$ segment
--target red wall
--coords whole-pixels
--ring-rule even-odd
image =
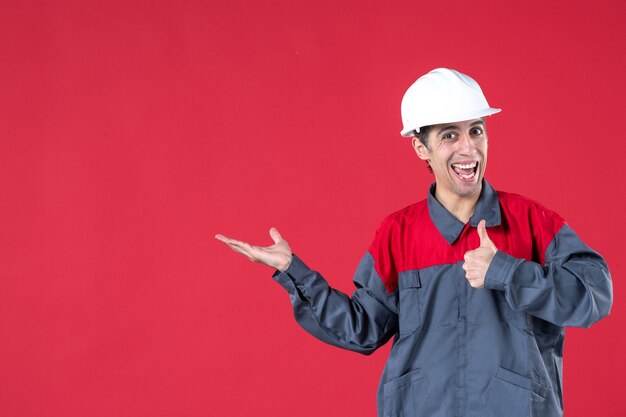
[[[269,245],[268,227],[276,226],[298,254],[339,289],[352,292],[351,276],[383,216],[423,197],[432,178],[400,133],[400,97],[417,76],[442,65],[470,74],[481,84],[491,105],[504,110],[488,120],[490,151],[487,178],[497,188],[527,195],[560,213],[588,244],[606,256],[613,273],[616,302],[610,317],[589,329],[569,329],[566,337],[564,381],[567,416],[626,416],[623,386],[626,318],[622,301],[624,267],[624,109],[626,61],[626,2],[621,0],[512,2],[483,0],[469,1],[78,1],[0,0],[0,416],[375,416],[375,391],[389,346],[368,358],[322,344],[301,330],[292,318],[287,294],[271,279],[272,269],[248,262],[212,238],[219,233]]]

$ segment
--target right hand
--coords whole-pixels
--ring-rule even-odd
[[[215,238],[229,246],[232,250],[245,256],[250,260],[257,263],[261,263],[284,272],[290,265],[292,258],[292,253],[287,241],[284,240],[276,228],[273,227],[268,231],[275,244],[267,247],[253,246],[245,242],[226,237],[220,234],[215,235]]]

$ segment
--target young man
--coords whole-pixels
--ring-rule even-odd
[[[584,244],[560,216],[535,202],[518,195],[495,191],[484,178],[489,148],[484,118],[501,110],[490,108],[478,84],[472,78],[453,70],[439,68],[421,77],[407,91],[402,101],[403,135],[411,138],[418,157],[427,162],[436,179],[426,199],[396,212],[383,220],[370,247],[358,266],[354,279],[357,290],[350,297],[331,288],[320,274],[308,268],[292,251],[274,227],[270,231],[274,246],[258,247],[219,235],[215,237],[250,259],[277,268],[274,278],[289,292],[297,321],[311,334],[328,343],[368,355],[393,337],[393,346],[380,382],[377,398],[379,416],[551,416],[562,416],[562,361],[564,326],[589,326],[609,313],[612,302],[612,285],[607,265],[601,256]]]

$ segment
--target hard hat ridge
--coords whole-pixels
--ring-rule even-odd
[[[437,68],[422,76],[409,87],[402,100],[401,111],[403,126],[402,135],[406,137],[413,136],[413,131],[419,132],[421,127],[430,125],[468,120],[486,116],[500,112],[501,109],[491,108],[487,102],[478,83],[470,77],[455,70],[444,68]]]

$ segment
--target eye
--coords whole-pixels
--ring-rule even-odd
[[[442,135],[442,140],[451,140],[456,139],[457,135],[455,132],[449,131],[451,132],[447,132]]]
[[[475,136],[483,134],[483,129],[479,127],[475,127],[471,129],[470,134]]]

